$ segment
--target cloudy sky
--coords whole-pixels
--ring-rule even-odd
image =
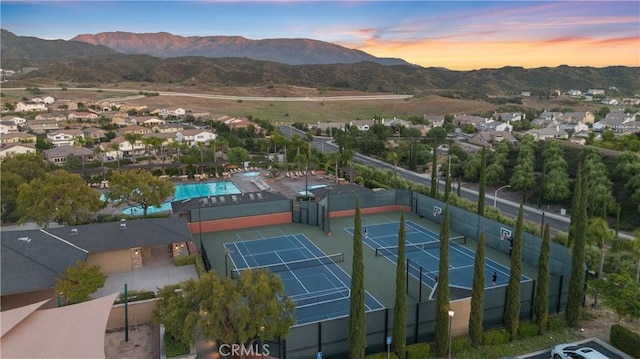
[[[519,66],[528,68],[560,65],[600,67],[614,65],[640,66],[640,2],[636,1],[315,1],[20,1],[1,0],[0,26],[20,36],[33,36],[45,39],[70,39],[77,35],[114,31],[123,31],[140,33],[166,32],[183,36],[239,35],[251,39],[284,38],[310,38],[361,50],[379,57],[395,57],[426,67],[444,67],[457,70]]]

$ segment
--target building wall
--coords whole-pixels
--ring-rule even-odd
[[[129,303],[127,308],[129,325],[130,330],[133,330],[136,324],[140,324],[152,322],[152,313],[156,306],[156,298],[147,300]],[[124,314],[125,304],[119,304],[113,306],[107,322],[107,330],[122,328],[125,326],[125,312]]]
[[[199,234],[201,229],[203,234],[204,233],[247,228],[292,223],[292,216],[291,212],[283,212],[281,213],[277,213],[251,216],[250,218],[246,217],[241,217],[206,221],[189,223],[189,228],[192,234]]]
[[[88,266],[98,265],[103,273],[107,274],[115,272],[126,271],[132,270],[132,257],[130,249],[123,249],[114,251],[94,253],[89,254],[86,262]]]
[[[0,308],[2,311],[14,309],[39,302],[48,299],[52,299],[41,307],[41,309],[49,309],[57,306],[57,302],[55,296],[55,292],[53,288],[32,292],[2,296],[0,300]]]

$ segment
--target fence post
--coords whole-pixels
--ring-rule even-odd
[[[533,320],[534,314],[534,310],[535,302],[534,304],[535,298],[535,294],[536,290],[537,282],[536,280],[533,280],[532,287],[531,301],[530,312],[530,320]]]
[[[414,343],[418,343],[419,324],[419,320],[420,304],[421,304],[420,302],[416,304],[416,308],[415,327],[415,336]]]
[[[564,275],[562,275],[560,276],[559,287],[557,304],[557,308],[556,313],[560,313],[561,309],[562,294],[562,290]]]
[[[322,352],[322,322],[318,322],[318,352]]]
[[[389,309],[387,308],[385,308],[385,316],[384,331],[384,335],[383,340],[387,340],[386,339],[388,335],[389,313]]]

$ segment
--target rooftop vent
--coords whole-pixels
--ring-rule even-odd
[[[78,233],[78,229],[76,228],[71,228],[70,233],[72,235],[77,235]]]
[[[31,242],[31,238],[27,237],[19,237],[18,240],[21,241],[29,243]]]

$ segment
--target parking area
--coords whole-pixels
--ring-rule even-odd
[[[589,347],[601,353],[611,359],[633,359],[632,357],[620,351],[609,344],[597,338],[590,338],[570,343],[580,347]],[[515,358],[522,359],[550,359],[551,348],[533,353],[518,356]]]

